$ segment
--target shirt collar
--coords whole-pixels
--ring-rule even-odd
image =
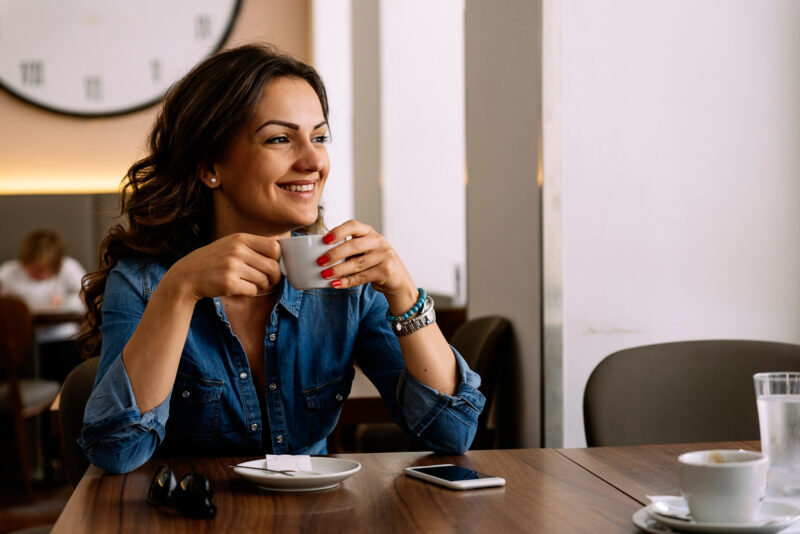
[[[299,314],[303,291],[296,289],[289,284],[288,280],[285,276],[282,281],[282,292],[281,297],[278,303],[292,315],[297,318]],[[223,304],[220,297],[213,297],[213,301],[217,315],[224,323],[230,324],[225,313]]]
[[[299,313],[303,292],[294,288],[294,287],[289,284],[288,278],[284,277],[282,282],[283,288],[279,304],[296,318],[297,318]]]

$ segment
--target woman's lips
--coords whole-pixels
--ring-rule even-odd
[[[278,184],[278,187],[285,190],[293,192],[313,192],[315,187],[315,183],[307,183],[303,184],[293,183],[288,184]]]

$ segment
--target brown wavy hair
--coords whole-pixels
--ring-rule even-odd
[[[132,165],[126,175],[120,197],[119,210],[127,224],[113,226],[99,247],[99,271],[85,275],[83,297],[87,307],[86,321],[77,341],[85,357],[99,356],[101,341],[101,310],[107,277],[120,258],[149,258],[170,265],[190,252],[210,242],[213,220],[213,204],[210,190],[202,184],[197,172],[220,161],[236,136],[254,114],[266,85],[280,77],[296,77],[307,81],[318,95],[325,120],[328,121],[328,104],[324,84],[315,69],[267,45],[246,45],[215,54],[198,65],[167,92],[148,139],[149,154]],[[317,221],[303,230],[312,233],[324,232],[321,207]]]

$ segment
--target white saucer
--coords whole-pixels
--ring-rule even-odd
[[[317,474],[294,472],[287,474],[265,472],[238,466],[266,468],[266,460],[262,459],[244,462],[234,467],[234,471],[263,489],[282,492],[298,492],[324,490],[336,487],[344,480],[358,471],[362,467],[359,463],[351,460],[326,457],[310,457],[312,469]]]
[[[655,534],[674,533],[676,531],[652,518],[648,512],[646,506],[637,510],[632,517],[633,524],[643,531],[650,534]]]
[[[673,532],[736,533],[771,534],[785,529],[800,518],[800,509],[788,503],[767,499],[762,503],[758,521],[750,523],[719,523],[690,521],[682,520],[660,514],[652,509],[652,505],[642,508],[635,513],[632,519],[635,525],[646,532],[655,533]],[[675,498],[682,501],[681,497]]]

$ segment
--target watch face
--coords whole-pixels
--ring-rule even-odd
[[[0,0],[0,85],[13,94],[27,101],[52,111],[83,116],[103,116],[129,112],[157,103],[170,86],[182,77],[196,64],[220,48],[230,31],[239,7],[239,0]]]

